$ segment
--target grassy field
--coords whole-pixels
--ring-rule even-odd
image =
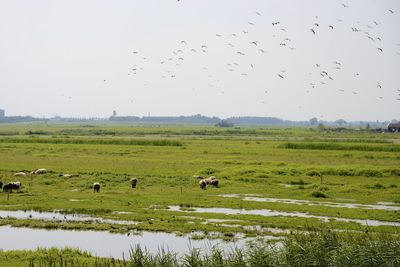
[[[377,209],[347,208],[319,205],[304,205],[276,202],[258,202],[220,196],[224,194],[256,194],[261,197],[306,200],[317,202],[375,204],[379,202],[390,202],[400,204],[400,135],[357,130],[338,131],[331,129],[322,132],[314,128],[256,128],[226,129],[207,126],[96,125],[60,124],[12,124],[0,126],[0,179],[3,183],[18,180],[24,185],[20,193],[0,193],[0,210],[31,210],[46,211],[59,210],[69,213],[94,214],[98,217],[139,221],[137,225],[116,225],[72,222],[63,223],[35,220],[0,219],[0,224],[31,227],[106,230],[117,232],[125,232],[132,229],[186,233],[199,230],[206,234],[210,232],[221,232],[223,237],[231,237],[231,233],[242,232],[249,236],[273,234],[282,235],[268,231],[261,232],[244,226],[306,230],[326,228],[376,232],[399,233],[398,226],[364,226],[354,222],[335,221],[324,222],[316,218],[246,215],[241,214],[233,215],[194,212],[194,207],[212,207],[253,210],[264,209],[285,212],[299,212],[320,216],[400,222],[400,211]],[[199,190],[198,181],[192,175],[216,176],[220,184],[219,188],[209,187],[205,190]],[[29,175],[25,177],[12,177],[15,172],[32,170],[46,167],[50,172],[44,175]],[[100,194],[93,193],[92,182],[99,182],[101,186]],[[138,177],[138,186],[134,189],[130,188],[130,177]],[[167,210],[170,205],[180,205],[186,212]],[[80,174],[72,178],[59,177],[59,173]],[[207,219],[225,219],[224,224],[213,222],[205,223]],[[126,214],[114,214],[115,211],[131,212]]]

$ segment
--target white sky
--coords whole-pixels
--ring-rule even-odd
[[[315,116],[324,120],[381,120],[400,119],[400,54],[400,0],[323,1],[317,0],[182,0],[178,2],[174,0],[64,0],[0,0],[0,108],[6,109],[6,115],[60,116],[71,117],[109,117],[114,109],[121,115],[151,115],[165,116],[201,114],[211,116],[274,116],[286,119],[305,120]],[[333,80],[320,74],[325,70]],[[206,44],[206,53],[200,48]],[[273,26],[272,21],[281,23]]]

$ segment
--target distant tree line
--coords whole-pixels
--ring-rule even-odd
[[[29,116],[6,116],[4,117],[0,117],[0,123],[12,123],[27,122],[40,121],[44,121],[47,119],[42,119],[36,118]]]
[[[68,118],[56,117],[48,119],[35,118],[31,116],[9,116],[0,118],[0,123],[7,123],[30,122],[36,121],[69,122],[99,122],[103,123],[112,122],[140,123],[167,124],[204,124],[215,125],[219,127],[248,126],[308,126],[315,127],[323,131],[327,127],[338,127],[342,128],[347,127],[357,127],[368,130],[379,129],[386,129],[389,122],[369,121],[354,121],[350,122],[340,119],[333,121],[323,121],[315,117],[305,121],[299,121],[285,120],[274,117],[260,117],[254,116],[232,117],[224,119],[215,116],[211,117],[196,114],[198,115],[184,116],[146,116],[142,117],[136,116],[112,116],[108,118]]]

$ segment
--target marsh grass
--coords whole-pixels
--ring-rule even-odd
[[[136,246],[132,248],[126,258],[122,260],[94,257],[85,252],[72,249],[40,249],[33,251],[0,252],[0,265],[5,266],[53,267],[76,266],[120,267],[124,266],[135,267],[154,267],[158,266],[167,267],[249,267],[302,266],[374,266],[395,267],[400,265],[400,239],[398,235],[359,233],[342,233],[330,230],[303,232],[294,232],[289,235],[281,243],[274,243],[258,240],[249,244],[247,248],[241,249],[233,247],[225,253],[219,247],[211,247],[207,252],[192,248],[182,255],[162,248],[156,253],[152,254],[146,249]]]
[[[27,143],[50,144],[83,144],[106,145],[126,145],[149,146],[182,146],[183,144],[182,142],[175,140],[169,140],[161,139],[157,140],[143,139],[104,139],[92,138],[39,138],[35,137],[27,138],[12,138],[6,137],[0,139],[0,142],[5,143]]]
[[[328,142],[287,142],[279,145],[280,148],[293,149],[321,150],[337,150],[360,151],[372,151],[393,152],[400,152],[400,146],[393,144],[362,144],[350,143]]]

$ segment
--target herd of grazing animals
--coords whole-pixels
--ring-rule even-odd
[[[203,177],[197,175],[193,176],[193,177],[197,179],[201,179],[199,183],[200,189],[206,189],[207,185],[211,185],[217,187],[219,183],[215,176],[211,176],[207,179],[203,179]],[[14,182],[10,182],[3,185],[3,182],[0,181],[0,189],[3,189],[3,192],[7,192],[11,193],[13,189],[19,192],[22,187],[22,183],[18,181]],[[46,174],[48,173],[47,169],[42,168],[30,172],[29,174],[32,175]],[[95,182],[94,184],[93,182],[93,192],[97,194],[100,190],[100,184],[99,182]],[[78,174],[66,174],[60,173],[59,177],[69,178],[73,177],[77,177],[80,175]],[[130,184],[132,188],[136,188],[136,187],[138,180],[137,178],[131,178],[130,180]],[[14,173],[15,178],[16,177],[23,177],[27,176],[27,173],[23,172],[18,172]]]

